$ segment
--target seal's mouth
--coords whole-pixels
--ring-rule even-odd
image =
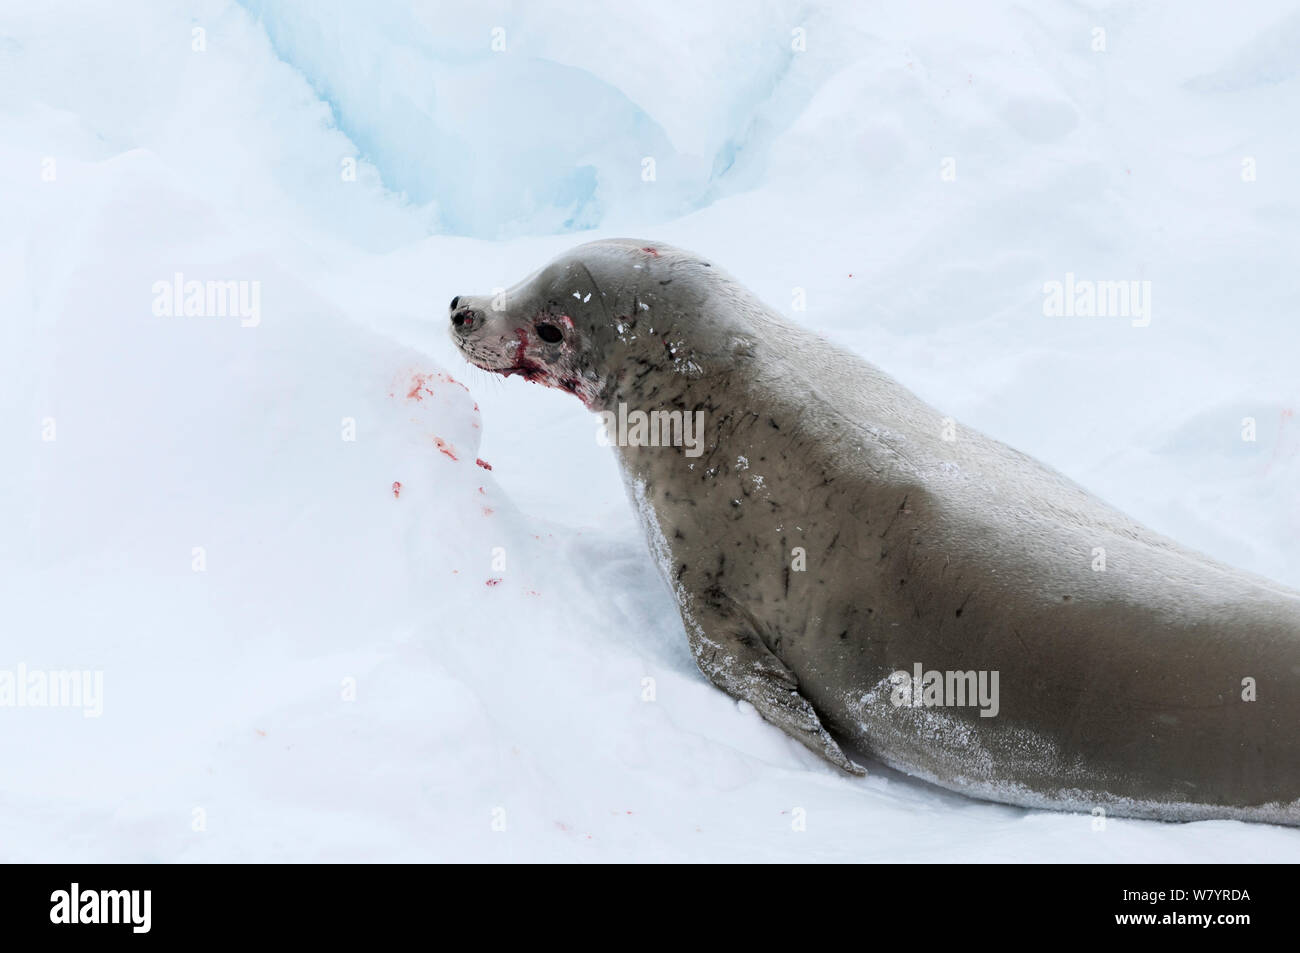
[[[521,328],[515,330],[516,342],[510,363],[502,363],[499,355],[485,356],[470,341],[460,340],[455,342],[458,349],[467,361],[480,369],[506,377],[518,375],[523,377],[527,380],[552,385],[551,370],[539,361],[531,357],[527,353],[529,343],[527,331]]]
[[[530,381],[553,384],[549,368],[532,358],[528,356],[529,338],[527,330],[518,327],[514,332],[517,339],[513,365],[501,371],[504,376],[510,376],[514,374],[520,374]]]
[[[526,354],[527,342],[527,333],[521,329],[516,332],[520,339],[515,348],[511,363],[503,363],[481,354],[464,342],[457,342],[457,348],[469,363],[478,368],[503,377],[519,376],[530,382],[576,394],[589,407],[594,394],[591,387],[585,386],[578,377],[562,375]]]
[[[526,365],[495,369],[491,369],[502,376],[507,377],[517,375],[522,376],[527,380],[534,382],[549,383],[549,375],[545,369],[534,365]]]

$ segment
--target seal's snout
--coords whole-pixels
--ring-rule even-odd
[[[450,306],[452,311],[451,322],[455,333],[466,334],[482,323],[480,315],[471,308],[456,308],[460,301],[460,296],[453,298]]]

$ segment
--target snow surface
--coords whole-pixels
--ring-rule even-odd
[[[572,397],[467,369],[444,336],[449,298],[508,285],[573,243],[630,234],[706,252],[775,306],[874,361],[953,416],[1052,464],[1150,526],[1228,562],[1300,587],[1300,423],[1297,419],[1300,17],[1295,4],[1045,2],[1022,4],[591,3],[221,2],[94,4],[55,1],[0,9],[0,308],[4,312],[0,667],[103,672],[103,716],[66,708],[0,707],[0,859],[21,861],[500,860],[1247,861],[1300,859],[1300,831],[1227,821],[1174,825],[1022,810],[968,800],[878,768],[864,781],[844,777],[703,681],[594,419]],[[1043,316],[1043,282],[1078,278],[1152,281],[1153,321]],[[188,279],[260,281],[260,319],[155,316],[153,285],[180,272]],[[1258,441],[1240,439],[1245,416],[1257,419]]]

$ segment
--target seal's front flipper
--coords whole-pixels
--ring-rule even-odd
[[[799,692],[797,678],[766,646],[750,628],[735,629],[735,618],[725,612],[710,620],[713,624],[706,629],[698,619],[686,619],[688,639],[698,666],[711,682],[732,696],[750,702],[765,719],[799,741],[805,746],[848,773],[865,777],[867,770],[851,761],[824,727],[812,706]]]
[[[785,678],[775,679],[765,675],[750,679],[748,693],[741,696],[750,701],[764,718],[801,742],[805,746],[845,771],[858,776],[866,776],[867,770],[849,759],[824,727],[812,706],[799,692],[793,675],[787,672]]]

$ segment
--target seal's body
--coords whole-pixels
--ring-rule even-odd
[[[666,246],[619,240],[582,245],[507,293],[504,309],[492,311],[489,297],[453,300],[453,336],[471,363],[573,391],[594,411],[703,413],[700,447],[619,445],[622,468],[663,572],[675,592],[694,657],[710,680],[843,769],[861,774],[832,735],[898,769],[951,789],[1008,803],[1174,820],[1226,817],[1300,824],[1300,593],[1221,565],[1137,525],[1049,468],[987,437],[957,426],[870,364],[778,316],[705,259]]]

